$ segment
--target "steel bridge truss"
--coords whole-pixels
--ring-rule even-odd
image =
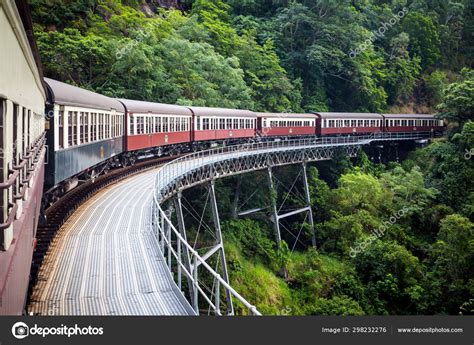
[[[374,141],[418,140],[430,138],[433,133],[382,133],[368,136],[325,138],[310,138],[238,145],[197,152],[172,161],[161,168],[156,177],[153,210],[153,230],[159,241],[170,272],[184,296],[183,275],[186,280],[189,299],[196,314],[200,314],[199,297],[204,300],[214,314],[221,315],[221,294],[225,295],[225,309],[227,315],[234,315],[234,300],[248,310],[249,314],[260,315],[256,308],[231,287],[226,262],[214,185],[214,179],[266,169],[270,190],[274,190],[272,174],[272,167],[297,164],[303,164],[303,181],[306,204],[302,208],[279,215],[273,199],[271,207],[277,245],[280,245],[281,237],[279,223],[281,219],[306,211],[312,231],[312,245],[316,245],[306,167],[307,162],[331,160],[339,149],[350,157],[355,157],[363,145],[367,145]],[[182,190],[208,182],[216,242],[211,249],[202,256],[188,243],[183,213]],[[169,199],[173,199],[176,212],[177,228],[172,224],[172,207],[168,207],[165,212],[163,204]],[[200,271],[204,270],[214,279],[211,289],[200,280]],[[220,274],[208,264],[208,259],[219,254]]]

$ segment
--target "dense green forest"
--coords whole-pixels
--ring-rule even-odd
[[[171,103],[248,108],[257,111],[367,111],[426,112],[434,110],[446,85],[457,80],[462,67],[472,67],[474,43],[474,2],[470,0],[447,1],[443,0],[395,0],[391,1],[369,0],[243,0],[148,1],[142,0],[31,0],[35,30],[46,75],[112,96]],[[179,9],[159,7],[167,3]]]
[[[287,222],[280,250],[276,250],[272,226],[265,215],[241,219],[232,214],[236,186],[240,186],[240,201],[249,199],[246,208],[267,206],[269,197],[263,172],[218,182],[218,196],[232,285],[264,314],[297,315],[321,314],[350,315],[379,314],[474,314],[474,156],[474,73],[472,69],[474,54],[474,1],[408,0],[381,1],[377,0],[196,0],[192,1],[114,0],[31,0],[36,36],[46,76],[54,78],[112,96],[177,104],[245,108],[257,111],[339,111],[436,112],[449,123],[447,136],[415,150],[400,162],[381,162],[363,151],[352,161],[340,154],[331,162],[312,164],[309,170],[312,206],[316,225],[316,248],[311,247],[311,234],[303,219],[297,218]],[[298,173],[298,167],[278,168],[278,198],[299,206],[301,199],[285,192]],[[187,199],[194,201],[197,213],[205,202],[205,193],[198,188],[187,192]],[[191,237],[199,232],[187,214]]]

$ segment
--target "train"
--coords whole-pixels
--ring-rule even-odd
[[[36,244],[36,231],[41,210],[45,166],[46,146],[44,112],[46,94],[38,51],[33,36],[33,28],[26,0],[2,0],[0,4],[0,38],[2,49],[0,56],[0,237],[0,315],[20,315],[24,313],[32,259]]]
[[[47,208],[81,183],[94,180],[111,169],[133,165],[138,160],[153,157],[178,155],[201,150],[216,146],[307,137],[342,136],[354,136],[388,132],[392,133],[427,132],[437,135],[444,131],[444,123],[431,114],[334,113],[326,112],[294,113],[261,113],[248,110],[174,105],[126,99],[115,99],[52,79],[44,79],[27,0],[2,0],[0,4],[0,32],[3,50],[0,56],[0,190],[0,315],[21,315],[25,310],[31,264],[35,249],[38,223]]]
[[[50,205],[82,182],[92,180],[113,168],[131,165],[143,157],[157,157],[165,155],[175,155],[202,150],[219,145],[226,145],[300,137],[350,136],[387,132],[393,133],[428,132],[436,135],[444,131],[444,122],[431,114],[396,114],[323,112],[301,113],[262,113],[249,110],[175,105],[126,99],[115,99],[55,80],[46,78],[47,92],[46,113],[50,114],[47,126],[48,158],[45,186],[45,202]]]

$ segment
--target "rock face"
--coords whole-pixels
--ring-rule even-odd
[[[146,16],[151,16],[155,13],[157,12],[158,8],[165,8],[169,9],[172,8],[181,10],[185,10],[190,6],[186,6],[187,1],[183,0],[148,0],[144,1],[141,7],[142,7],[142,12],[144,12]],[[189,0],[188,3],[190,3]]]
[[[178,8],[179,6],[179,2],[181,1],[175,0],[156,0],[152,2],[158,3],[157,4],[158,6],[168,8]]]

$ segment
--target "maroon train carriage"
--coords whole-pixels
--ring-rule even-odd
[[[257,113],[258,120],[257,125],[258,131],[261,136],[291,136],[316,135],[316,126],[317,116],[314,114],[301,114],[279,113]]]
[[[437,119],[434,115],[428,114],[383,114],[384,120],[384,131],[387,132],[443,132],[444,128],[443,120]]]
[[[383,119],[382,114],[370,113],[315,113],[318,117],[317,126],[317,134],[320,135],[366,134],[371,133],[378,133],[382,131]]]
[[[257,118],[255,113],[247,110],[243,110],[222,108],[194,107],[188,107],[194,114],[193,141],[211,141],[218,140],[235,141],[236,139],[253,138],[256,134]]]
[[[155,147],[179,144],[184,143],[188,144],[191,140],[191,135],[192,113],[188,108],[181,106],[132,100],[120,99],[127,112],[127,130],[126,151],[132,151],[148,149]]]

